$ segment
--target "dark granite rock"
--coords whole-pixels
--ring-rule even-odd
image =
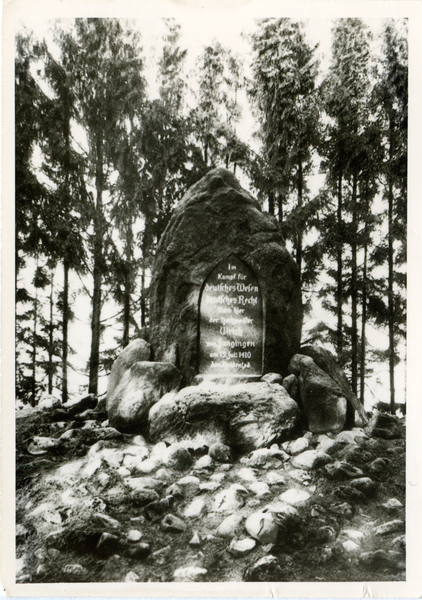
[[[162,236],[157,250],[150,291],[150,304],[151,342],[154,360],[170,362],[178,367],[183,374],[186,384],[190,384],[198,371],[198,313],[201,288],[207,276],[219,262],[231,255],[235,256],[250,268],[258,281],[260,292],[265,303],[265,340],[263,373],[272,372],[285,373],[290,359],[299,349],[302,320],[302,306],[298,267],[285,247],[278,224],[274,218],[262,212],[259,203],[242,188],[232,173],[220,168],[210,172],[190,189],[176,208],[168,226]]]

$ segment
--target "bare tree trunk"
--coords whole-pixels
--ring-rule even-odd
[[[91,336],[91,350],[89,368],[89,393],[98,394],[99,354],[100,356],[101,316],[102,286],[103,241],[103,208],[102,203],[103,181],[103,163],[102,140],[98,138],[97,143],[96,172],[96,204],[94,220],[95,239],[94,244],[93,292],[92,303]]]
[[[361,353],[360,376],[360,401],[363,407],[364,406],[365,392],[365,380],[366,358],[366,338],[367,302],[367,265],[368,243],[368,224],[367,220],[369,204],[368,199],[368,188],[366,184],[365,193],[365,213],[366,217],[365,224],[364,247],[363,272],[362,287],[362,311],[361,334]]]
[[[340,356],[343,351],[343,251],[342,228],[343,221],[342,214],[342,176],[341,172],[339,176],[338,189],[337,222],[338,232],[337,255],[337,351]]]
[[[388,185],[388,320],[389,342],[389,369],[390,391],[390,410],[393,415],[395,412],[395,351],[394,328],[394,255],[393,242],[394,240],[393,225],[394,214],[393,213],[394,208],[393,199],[393,179],[391,171],[394,151],[393,144],[393,130],[394,124],[390,115],[389,156],[390,167]]]
[[[358,371],[358,340],[357,317],[357,231],[357,175],[356,172],[353,176],[352,201],[352,223],[353,227],[352,238],[352,258],[351,281],[351,318],[352,322],[351,339],[352,350],[351,363],[351,384],[354,394],[357,395]]]

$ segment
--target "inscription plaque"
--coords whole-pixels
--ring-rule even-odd
[[[219,263],[208,276],[203,285],[199,307],[199,374],[257,376],[262,376],[263,346],[263,319],[262,298],[256,278],[251,269],[235,256],[230,256]]]

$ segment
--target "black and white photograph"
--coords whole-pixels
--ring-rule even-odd
[[[420,304],[409,296],[421,279],[420,164],[412,143],[420,144],[417,95],[420,85],[421,2],[205,3],[103,3],[50,2],[37,6],[17,1],[3,15],[3,115],[8,111],[3,137],[2,338],[2,433],[3,547],[3,587],[9,595],[115,595],[190,595],[357,596],[400,597],[421,595],[420,552],[411,550],[421,535],[420,447],[421,327],[408,312],[420,315]]]

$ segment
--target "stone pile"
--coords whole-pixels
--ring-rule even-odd
[[[361,572],[362,578],[403,579],[405,566],[404,509],[404,487],[396,468],[398,457],[404,462],[403,421],[376,412],[368,427],[326,434],[302,430],[295,439],[238,456],[216,436],[215,442],[198,437],[182,443],[148,443],[142,435],[123,434],[110,426],[99,407],[74,413],[65,421],[57,421],[57,409],[43,412],[43,423],[49,424],[35,444],[37,452],[29,442],[26,476],[36,472],[29,492],[25,478],[19,485],[16,534],[19,582],[158,581],[291,581],[303,576],[303,564],[313,565],[308,580],[330,579],[334,569],[343,579]],[[392,487],[401,491],[399,497],[385,492]],[[39,464],[42,460],[42,470],[33,471]]]

